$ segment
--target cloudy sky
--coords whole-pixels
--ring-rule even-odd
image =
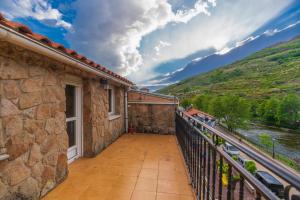
[[[222,53],[226,52],[231,45],[243,40],[260,30],[274,19],[292,7],[297,0],[170,0],[48,0],[1,0],[0,10],[7,18],[24,23],[37,32],[45,35],[57,42],[74,49],[90,58],[114,71],[126,76],[137,83],[141,83],[162,73],[166,73],[178,70],[182,65],[171,69],[162,64],[173,60],[187,57],[195,52],[211,50]]]

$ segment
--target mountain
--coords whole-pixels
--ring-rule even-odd
[[[251,37],[244,41],[235,48],[231,49],[228,53],[216,53],[201,59],[194,60],[185,66],[182,70],[171,73],[167,76],[157,77],[156,79],[159,84],[163,85],[169,83],[174,83],[201,73],[204,73],[217,68],[234,62],[240,60],[253,53],[278,43],[283,42],[290,40],[300,34],[300,22],[298,22],[285,28],[281,30],[266,31],[265,33],[259,36],[255,37]]]
[[[181,66],[185,66],[191,62],[191,60],[197,59],[197,58],[212,54],[215,50],[213,48],[209,48],[209,49],[199,51],[192,54],[186,57],[178,59],[174,59],[160,64],[155,67],[157,73],[166,74],[167,74],[173,71],[179,70],[183,67]],[[159,77],[162,78],[166,75],[162,76]]]
[[[300,36],[287,42],[284,42],[262,50],[255,53],[248,57],[229,65],[211,71],[203,74],[198,75],[162,89],[157,92],[175,95],[182,98],[204,93],[217,94],[215,95],[235,94],[256,99],[266,98],[272,95],[278,95],[280,96],[287,93],[296,93],[300,94]]]

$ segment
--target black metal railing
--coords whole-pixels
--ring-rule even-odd
[[[182,151],[187,167],[189,173],[192,186],[198,199],[230,199],[228,200],[237,199],[244,200],[251,199],[298,199],[300,188],[300,177],[286,169],[285,167],[278,165],[270,159],[243,144],[198,120],[181,111],[176,111],[176,133],[177,139]],[[223,150],[222,145],[225,141],[233,145],[248,157],[260,164],[265,170],[284,181],[284,187],[280,193],[273,191],[260,181],[251,173],[242,166],[236,160]]]

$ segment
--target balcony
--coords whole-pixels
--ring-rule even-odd
[[[181,200],[194,200],[191,186],[189,184],[183,159],[176,141],[175,136],[169,135],[138,134],[132,135],[126,134],[121,137],[95,158],[89,159],[81,159],[76,161],[70,165],[68,178],[61,184],[44,198],[44,200],[90,200],[94,199],[101,200],[112,200],[116,199],[121,200],[164,200],[168,199]]]
[[[218,131],[186,114],[176,111],[176,136],[171,135],[137,134],[125,134],[94,159],[81,159],[73,163],[70,167],[68,178],[60,185],[46,196],[44,200],[61,199],[96,199],[160,200],[166,199],[170,200],[185,199],[241,199],[290,199],[295,200],[299,198],[300,179],[298,175],[277,164],[268,158],[246,146],[242,145]],[[223,141],[230,142],[244,154],[250,157],[283,183],[281,190],[273,190],[244,168],[221,148]]]

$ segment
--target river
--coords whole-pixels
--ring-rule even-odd
[[[266,127],[254,125],[253,125],[247,130],[238,130],[238,132],[253,142],[258,144],[260,143],[259,139],[259,135],[263,133],[271,135],[271,137],[275,139],[275,152],[277,152],[285,156],[294,160],[300,160],[300,133],[291,132],[275,128]]]

